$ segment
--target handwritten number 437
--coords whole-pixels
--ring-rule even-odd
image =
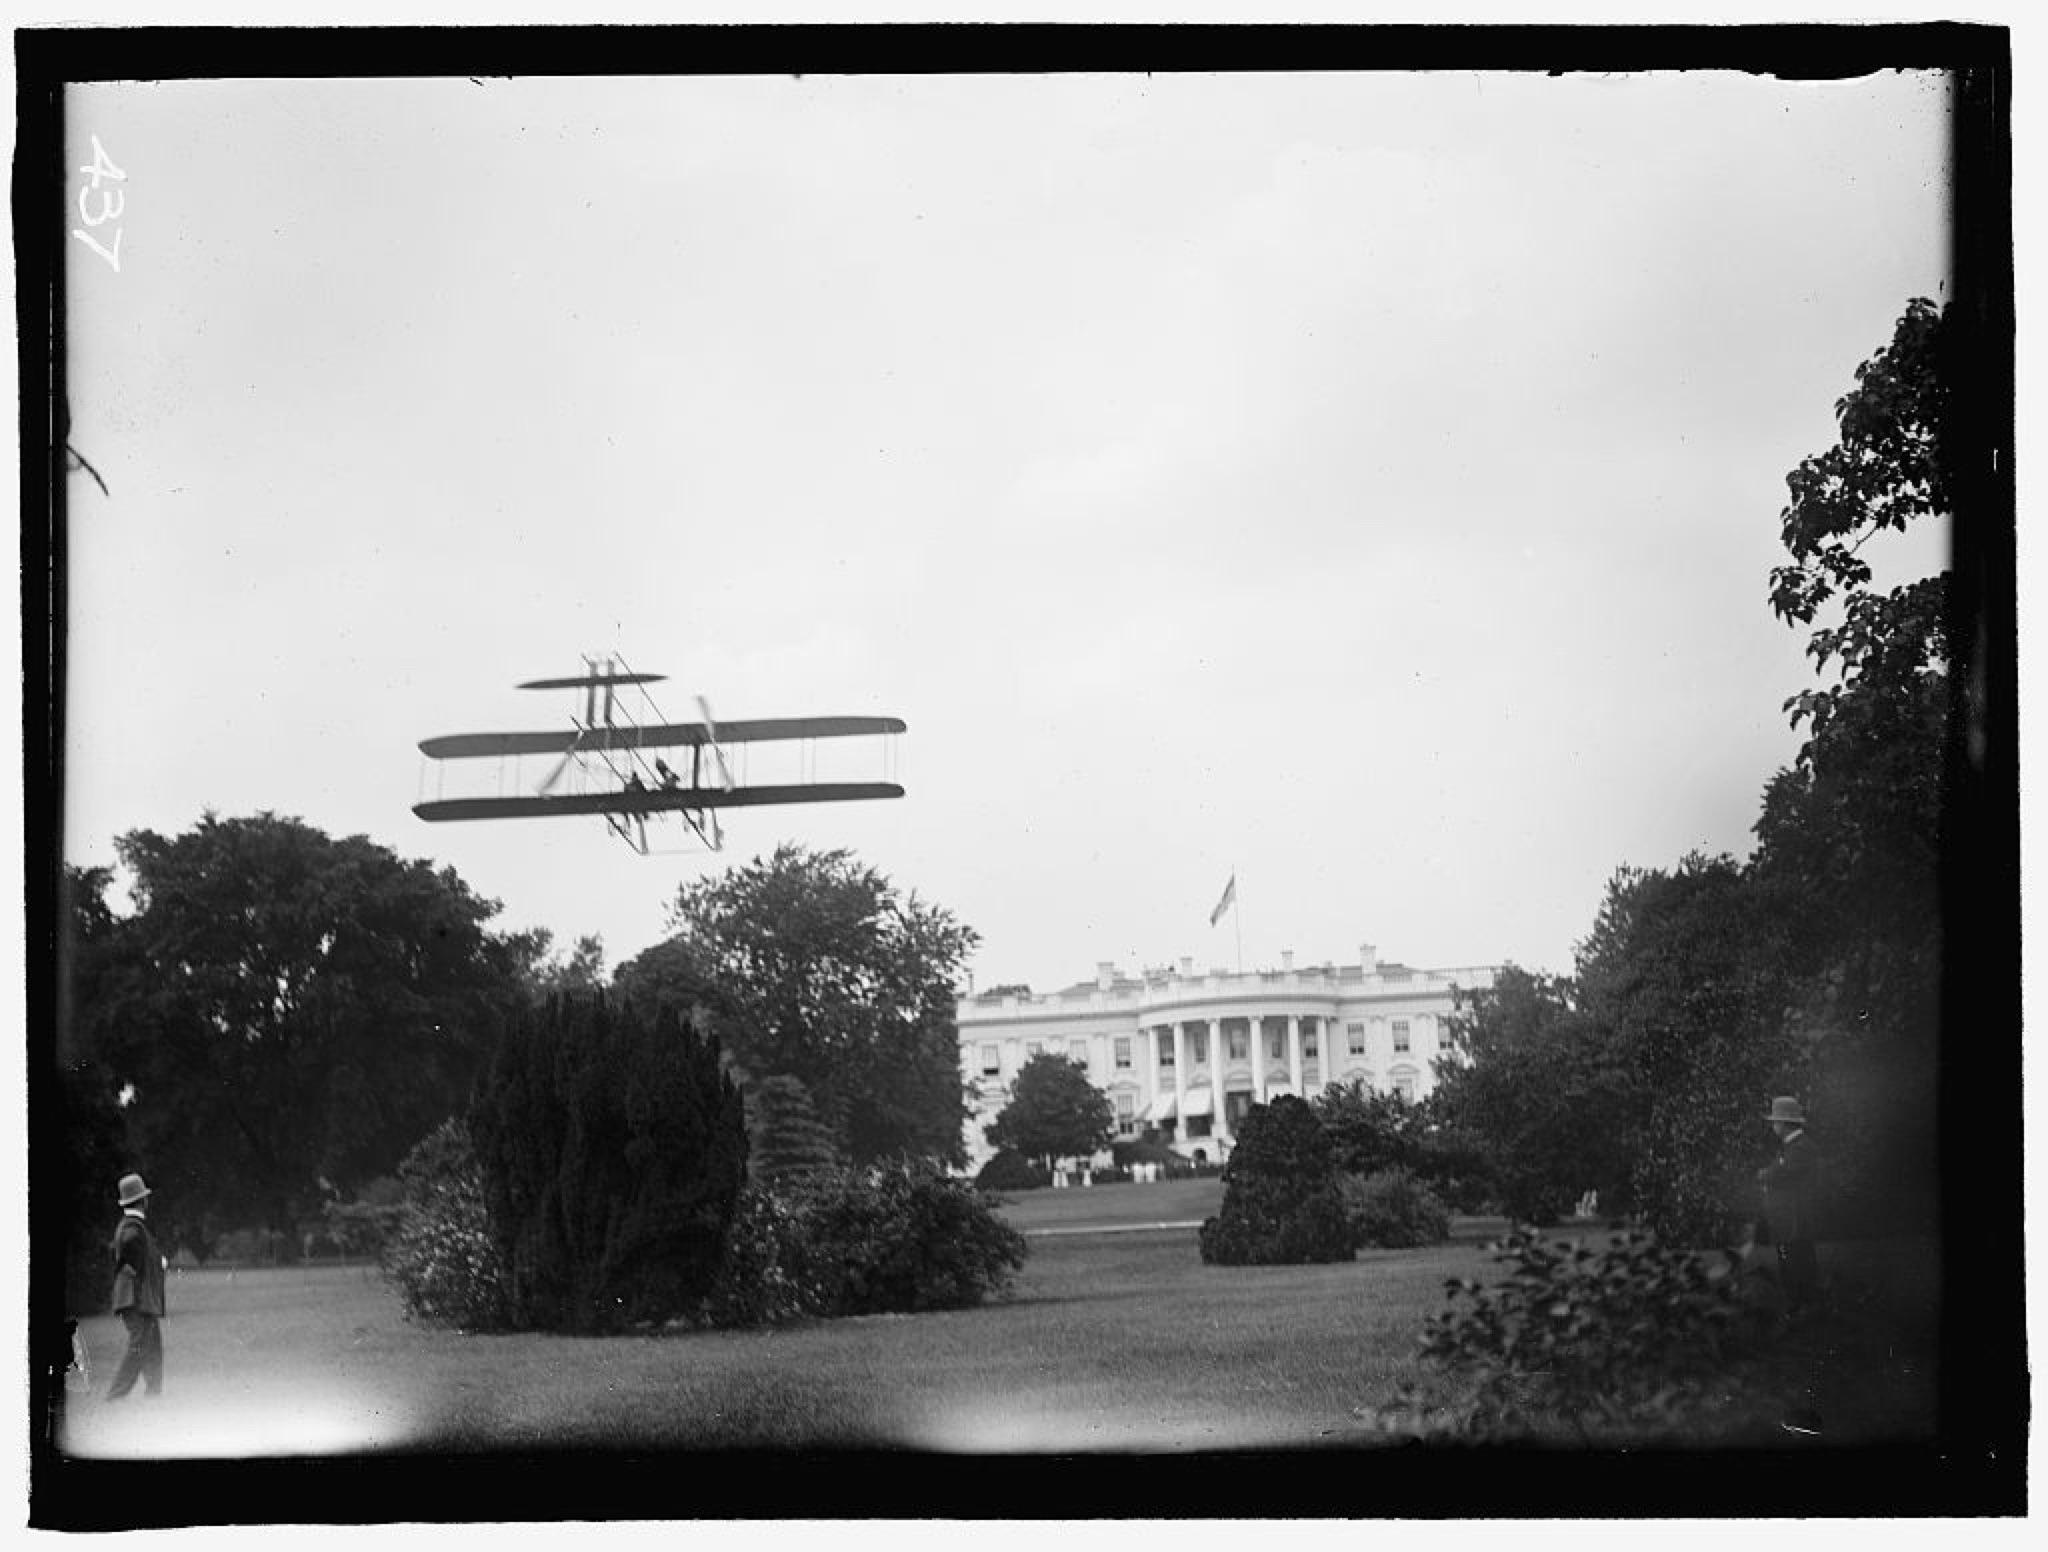
[[[109,181],[125,182],[127,175],[113,163],[95,135],[91,137],[93,162],[78,169],[91,180],[80,185],[77,198],[79,217],[85,224],[71,233],[104,259],[118,274],[121,230],[118,224],[112,229],[110,248],[97,240],[90,229],[97,229],[112,221],[118,222],[123,206],[123,192],[119,189],[103,189],[102,184]]]

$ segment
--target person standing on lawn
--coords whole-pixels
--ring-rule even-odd
[[[140,1174],[128,1174],[118,1182],[118,1201],[124,1212],[110,1245],[115,1267],[113,1306],[128,1333],[128,1346],[105,1397],[110,1401],[125,1397],[140,1377],[149,1396],[160,1395],[163,1379],[163,1355],[160,1325],[165,1312],[165,1263],[148,1228],[145,1215],[150,1192]]]
[[[1763,1194],[1764,1224],[1768,1240],[1776,1249],[1779,1279],[1789,1312],[1796,1314],[1812,1306],[1819,1287],[1818,1263],[1813,1237],[1812,1207],[1814,1168],[1803,1109],[1797,1097],[1775,1097],[1766,1118],[1777,1141],[1777,1157],[1757,1175]]]

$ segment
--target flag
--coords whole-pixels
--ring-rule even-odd
[[[1215,926],[1235,901],[1235,878],[1233,873],[1210,917],[1211,927]]]

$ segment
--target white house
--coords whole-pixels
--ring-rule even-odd
[[[1136,1138],[1151,1130],[1183,1156],[1217,1162],[1226,1156],[1236,1127],[1251,1105],[1285,1093],[1313,1097],[1327,1085],[1362,1077],[1373,1089],[1415,1100],[1429,1092],[1457,990],[1491,986],[1495,966],[1423,970],[1380,960],[1368,943],[1355,964],[1296,967],[1289,952],[1278,970],[1237,973],[1216,969],[1197,975],[1189,958],[1130,978],[1105,961],[1092,981],[1038,996],[1002,989],[962,998],[958,1010],[961,1062],[975,1112],[967,1127],[971,1168],[992,1155],[982,1130],[1008,1102],[1010,1082],[1029,1057],[1048,1050],[1085,1064],[1092,1081],[1111,1095],[1120,1137]]]

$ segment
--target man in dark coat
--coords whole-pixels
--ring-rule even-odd
[[[128,1347],[106,1395],[109,1401],[126,1397],[139,1377],[150,1397],[162,1392],[163,1358],[160,1324],[165,1311],[165,1263],[145,1222],[149,1191],[140,1175],[130,1174],[120,1180],[117,1195],[124,1214],[110,1246],[115,1267],[113,1306],[128,1332]]]
[[[1811,1305],[1820,1286],[1813,1234],[1812,1209],[1814,1170],[1802,1106],[1796,1097],[1782,1096],[1773,1100],[1767,1118],[1779,1146],[1774,1162],[1758,1173],[1763,1192],[1766,1234],[1777,1253],[1780,1283],[1789,1310],[1796,1313]]]

